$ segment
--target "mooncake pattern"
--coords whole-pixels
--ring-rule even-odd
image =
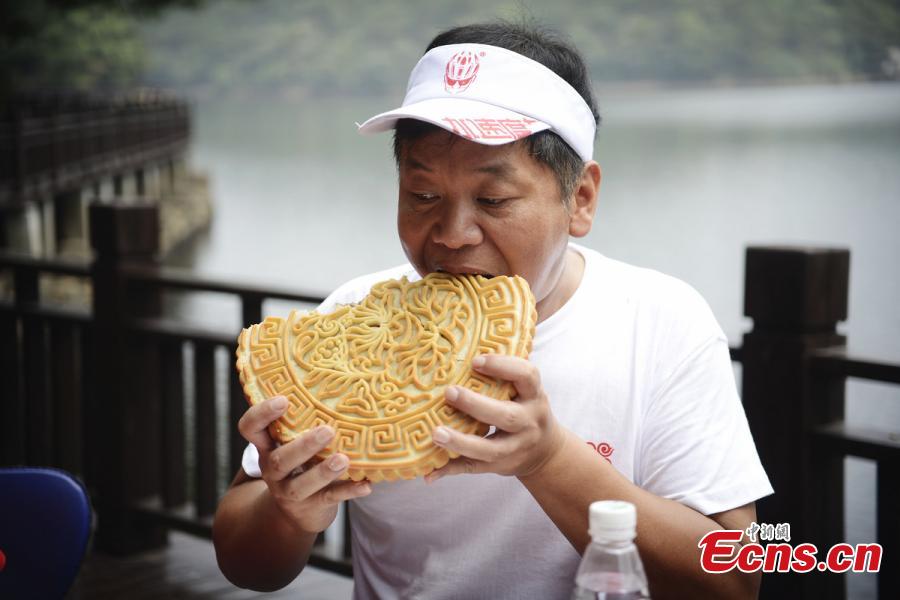
[[[526,281],[519,277],[457,276],[433,272],[420,281],[390,280],[378,283],[359,304],[342,306],[329,314],[291,312],[287,319],[272,317],[241,331],[237,352],[237,367],[245,394],[252,405],[279,394],[289,399],[287,412],[269,428],[273,437],[283,443],[316,426],[326,423],[338,432],[329,447],[317,456],[321,460],[339,451],[351,459],[345,478],[376,481],[414,478],[446,464],[453,455],[433,444],[430,434],[435,426],[446,425],[462,432],[483,435],[489,427],[443,402],[445,388],[449,385],[461,385],[500,400],[508,400],[514,391],[510,385],[481,375],[471,369],[471,359],[481,353],[499,353],[527,357],[530,351],[537,317],[533,296]]]

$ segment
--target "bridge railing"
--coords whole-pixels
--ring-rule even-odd
[[[900,597],[900,565],[897,544],[900,531],[897,508],[900,504],[900,423],[885,423],[883,430],[861,429],[845,422],[846,380],[851,377],[900,385],[900,365],[847,354],[846,336],[837,333],[837,323],[847,319],[850,253],[845,249],[764,247],[747,249],[745,271],[745,315],[754,319],[753,330],[747,333],[738,352],[742,368],[742,396],[747,417],[763,462],[776,494],[757,503],[759,521],[769,523],[790,523],[792,544],[815,543],[822,561],[831,547],[846,540],[844,517],[844,458],[851,455],[877,461],[877,541],[883,548],[878,584],[880,598]],[[803,574],[766,574],[763,580],[763,597],[846,598],[846,575],[814,572]]]
[[[17,204],[34,199],[40,199],[54,193],[87,186],[103,175],[128,171],[156,161],[164,161],[183,152],[186,147],[189,134],[189,108],[185,102],[160,93],[146,92],[115,98],[80,96],[54,96],[22,98],[12,101],[4,114],[0,114],[0,204]]]

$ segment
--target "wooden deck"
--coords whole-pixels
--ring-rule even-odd
[[[127,598],[131,600],[154,599],[204,599],[229,600],[262,597],[275,599],[284,598],[303,598],[307,600],[339,600],[352,598],[352,579],[308,566],[290,586],[274,593],[262,594],[237,588],[224,578],[217,566],[211,541],[172,531],[168,548],[125,558],[94,554],[87,558],[67,600],[98,600]]]

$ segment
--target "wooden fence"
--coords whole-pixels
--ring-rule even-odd
[[[900,423],[886,424],[885,430],[860,429],[844,423],[846,378],[900,384],[900,365],[847,355],[845,336],[837,334],[837,323],[847,319],[850,255],[849,250],[769,247],[747,249],[745,271],[745,314],[754,320],[753,330],[744,336],[742,348],[734,350],[742,365],[742,398],[760,456],[777,493],[757,504],[759,521],[769,523],[791,523],[792,544],[816,543],[821,561],[829,547],[844,541],[844,457],[853,456],[875,460],[877,467],[877,541],[884,549],[878,584],[881,598],[900,598],[900,557],[897,553],[900,524],[897,511],[900,506]],[[764,598],[845,598],[844,575],[816,573],[801,574],[773,574],[763,577]]]
[[[216,414],[216,352],[226,352],[230,366],[238,331],[209,331],[172,320],[161,312],[161,293],[166,289],[224,293],[240,300],[242,326],[261,321],[265,298],[315,304],[322,298],[285,289],[261,288],[210,279],[154,265],[158,236],[156,207],[149,205],[92,205],[91,234],[95,257],[90,264],[0,254],[0,269],[12,273],[15,300],[0,305],[0,357],[6,393],[0,413],[2,464],[53,465],[75,472],[85,480],[98,512],[97,547],[118,553],[134,552],[164,544],[169,527],[209,538],[218,491],[216,440],[221,427],[228,433],[228,477],[237,470],[244,443],[235,428],[246,405],[233,369],[229,368],[227,414]],[[745,311],[755,324],[731,357],[742,364],[743,398],[750,425],[777,494],[758,502],[759,522],[791,524],[792,543],[815,542],[821,553],[844,538],[843,457],[862,456],[878,462],[877,541],[885,547],[878,587],[883,598],[900,597],[900,558],[897,554],[900,459],[900,438],[896,433],[854,429],[843,422],[845,381],[849,377],[900,384],[900,366],[846,355],[844,337],[836,333],[836,323],[846,318],[849,260],[847,250],[788,248],[751,248],[747,250]],[[764,577],[763,597],[845,598],[843,575],[814,573],[804,575],[774,574]],[[53,307],[41,302],[38,280],[43,273],[90,279],[94,301],[90,310]],[[310,564],[351,575],[348,523],[340,556],[327,556],[319,546]],[[186,431],[185,408],[193,415],[193,432]]]

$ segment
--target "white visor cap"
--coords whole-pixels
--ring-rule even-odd
[[[596,124],[592,111],[578,92],[561,77],[543,65],[515,52],[495,46],[480,44],[455,44],[433,48],[421,58],[410,75],[406,95],[400,108],[379,114],[359,125],[359,132],[364,134],[381,132],[393,129],[398,119],[409,118],[425,121],[478,143],[493,145],[505,144],[543,130],[551,130],[567,142],[584,161],[592,160]]]

